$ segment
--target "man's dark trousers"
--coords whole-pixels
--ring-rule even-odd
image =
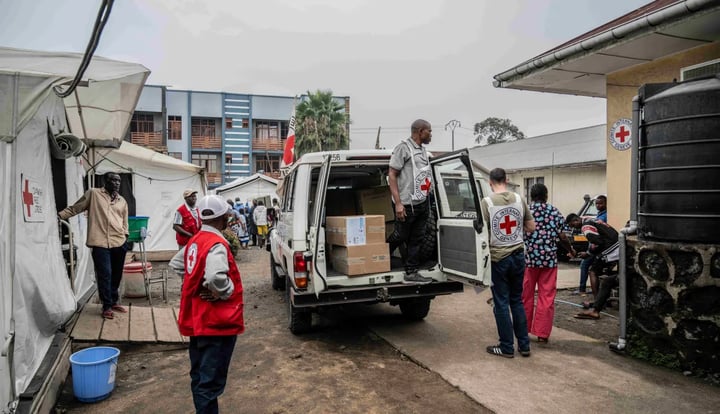
[[[119,302],[119,286],[121,282],[127,248],[125,243],[121,246],[112,248],[92,247],[92,256],[94,264],[98,293],[103,306],[103,311],[111,309],[111,307]]]
[[[522,301],[522,293],[525,268],[524,248],[520,248],[498,262],[492,262],[492,282],[493,310],[499,336],[500,348],[503,353],[514,354],[514,339],[513,334],[517,338],[519,350],[524,351],[530,349],[526,315]]]
[[[400,245],[405,242],[407,246],[407,251],[405,263],[405,270],[408,275],[417,271],[420,264],[419,252],[421,244],[425,236],[430,204],[427,200],[420,204],[412,206],[408,205],[404,206],[406,215],[405,220],[401,222],[396,219],[395,223],[394,232],[388,237],[387,241],[390,245],[390,252],[392,252]]]
[[[189,354],[191,365],[190,375],[191,379],[191,387],[196,413],[201,414],[211,414],[218,413],[218,397],[223,393],[226,383],[229,366],[237,338],[236,334],[227,336],[196,336],[190,337]]]

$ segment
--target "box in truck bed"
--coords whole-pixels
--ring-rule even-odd
[[[386,272],[390,271],[390,266],[389,245],[386,243],[375,243],[356,246],[331,246],[330,252],[331,260],[334,269],[339,272],[351,276],[357,276],[367,274]]]
[[[391,194],[388,186],[382,186],[380,187],[375,187],[359,190],[355,192],[357,200],[358,212],[359,214],[370,215],[383,215],[385,223],[394,221],[394,213]]]
[[[385,229],[384,216],[378,215],[368,215],[366,216],[330,216],[326,217],[325,235],[327,244],[342,246],[355,246],[368,244],[385,243]]]

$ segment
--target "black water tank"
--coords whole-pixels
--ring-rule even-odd
[[[670,84],[648,84],[640,88],[639,95],[643,115],[639,126],[638,171],[638,228],[640,238],[660,240],[702,243],[720,243],[720,76],[715,77]]]

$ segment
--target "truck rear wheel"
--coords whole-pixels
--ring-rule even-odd
[[[270,271],[271,285],[274,290],[283,290],[285,287],[284,279],[280,276],[277,270],[277,263],[275,263],[274,259],[271,252],[270,257]]]
[[[429,313],[431,298],[417,298],[415,299],[411,299],[405,300],[399,303],[399,306],[403,316],[409,320],[418,321],[424,319]]]
[[[297,309],[292,303],[290,296],[292,285],[289,278],[285,278],[286,284],[285,288],[287,305],[288,321],[288,328],[294,335],[298,335],[309,332],[311,330],[312,318],[312,312]]]

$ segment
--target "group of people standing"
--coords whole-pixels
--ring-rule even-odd
[[[596,300],[586,306],[592,309],[575,315],[579,319],[597,319],[613,288],[617,285],[613,270],[617,262],[618,236],[616,231],[603,220],[596,218],[582,218],[575,214],[569,214],[566,220],[554,205],[547,203],[548,191],[544,184],[535,184],[530,190],[531,202],[528,206],[518,195],[507,190],[507,178],[504,169],[496,168],[490,172],[490,185],[494,193],[482,201],[483,216],[489,228],[492,268],[492,290],[494,314],[500,343],[487,347],[487,352],[499,356],[511,358],[515,355],[515,339],[519,353],[523,356],[530,356],[530,334],[536,336],[537,343],[548,343],[553,324],[557,277],[557,242],[561,243],[572,257],[583,257],[588,263],[591,281],[604,279],[599,288],[592,284]],[[590,242],[588,252],[579,253],[575,251],[563,230],[566,225],[582,231]],[[597,207],[606,215],[604,197]]]

